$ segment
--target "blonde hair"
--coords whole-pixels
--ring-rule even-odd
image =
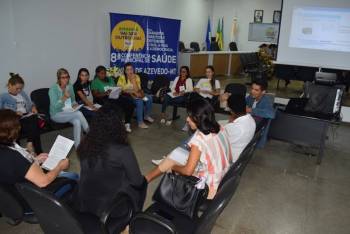
[[[60,77],[65,74],[69,75],[67,76],[70,77],[68,70],[64,68],[61,68],[57,70],[57,84],[61,85],[60,84]]]

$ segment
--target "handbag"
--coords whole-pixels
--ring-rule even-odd
[[[208,188],[206,185],[204,189],[197,189],[196,184],[201,180],[196,177],[192,176],[185,176],[172,173],[166,173],[162,178],[153,196],[153,200],[160,203],[171,207],[175,209],[181,213],[193,219],[193,216],[198,207],[204,199],[206,199],[208,192]]]

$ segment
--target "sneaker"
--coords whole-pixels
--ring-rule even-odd
[[[140,123],[138,126],[139,128],[144,129],[148,129],[149,127],[144,123]]]
[[[131,133],[132,131],[129,123],[125,124],[125,126],[126,132]]]
[[[157,167],[163,160],[164,159],[160,159],[158,160],[151,160],[152,164],[156,165]]]
[[[166,126],[170,126],[172,124],[172,120],[168,120],[167,122],[166,120]]]
[[[160,122],[161,124],[165,124],[166,122],[166,121],[163,117]]]
[[[187,122],[182,129],[182,131],[187,132],[189,129]]]
[[[155,122],[154,121],[154,119],[149,116],[145,117],[145,120],[151,123]]]
[[[152,164],[156,165],[157,166],[167,157],[163,156],[163,158],[158,160],[153,160],[155,159],[151,160]]]

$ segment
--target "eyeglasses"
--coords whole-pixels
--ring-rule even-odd
[[[59,78],[64,79],[69,79],[71,77],[67,76],[62,76]]]

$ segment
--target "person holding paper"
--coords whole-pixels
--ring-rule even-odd
[[[206,67],[206,78],[203,78],[199,80],[194,89],[198,94],[209,101],[214,108],[216,108],[219,104],[218,98],[220,95],[220,82],[215,77],[215,71],[213,66],[210,65]]]
[[[7,84],[8,92],[4,93],[0,95],[0,109],[9,109],[15,111],[20,118],[21,128],[21,135],[27,136],[27,145],[26,147],[28,151],[38,154],[42,153],[42,149],[40,137],[40,130],[38,126],[38,112],[35,106],[31,101],[27,94],[23,91],[24,85],[24,81],[22,77],[18,74],[10,73],[10,77]]]
[[[134,110],[134,103],[126,97],[120,96],[116,99],[111,99],[110,96],[112,90],[116,88],[116,85],[113,77],[106,77],[106,68],[103,66],[98,66],[95,71],[95,77],[91,85],[92,92],[94,99],[98,104],[103,105],[107,104],[108,102],[110,107],[116,108],[120,107],[123,110],[125,118],[125,127],[127,132],[131,132],[131,125],[130,127],[131,120]]]
[[[35,156],[23,148],[19,146],[16,142],[19,136],[21,127],[20,122],[20,118],[13,110],[0,110],[0,183],[12,185],[25,181],[29,181],[39,187],[45,187],[55,180],[69,165],[68,159],[61,160],[54,168],[46,173],[43,170],[40,166],[40,164],[44,163],[48,156],[46,153],[42,153],[37,156]],[[54,194],[59,195],[68,190],[63,187]],[[70,173],[63,176],[70,178],[77,177],[76,173]]]
[[[187,118],[187,122],[191,129],[195,131],[195,132],[187,144],[190,149],[187,161],[185,164],[181,163],[183,155],[179,154],[173,158],[171,154],[167,157],[155,168],[146,175],[147,182],[150,182],[162,174],[170,170],[174,171],[180,174],[188,176],[192,175],[199,178],[208,185],[209,189],[208,199],[212,199],[215,195],[221,180],[232,164],[232,157],[231,150],[227,135],[224,129],[217,122],[215,118],[215,113],[213,108],[207,100],[201,98],[191,101],[187,107],[188,116]],[[176,159],[180,156],[180,160]]]
[[[81,110],[81,111],[86,118],[90,118],[95,116],[99,106],[99,104],[94,104],[93,101],[93,96],[91,90],[91,83],[89,79],[90,75],[88,69],[84,68],[80,68],[82,69],[79,69],[77,79],[73,85],[76,100],[78,104],[83,104],[84,106]]]
[[[64,68],[60,68],[57,72],[57,82],[51,87],[49,91],[50,105],[50,115],[52,120],[59,123],[65,123],[70,122],[73,126],[74,140],[76,149],[80,143],[81,135],[82,128],[84,132],[88,132],[89,126],[87,121],[82,113],[78,110],[73,108],[78,108],[79,105],[76,102],[73,87],[69,82],[70,78],[68,71]]]
[[[122,88],[122,90],[126,97],[133,101],[136,107],[136,113],[138,126],[143,129],[147,129],[149,127],[144,123],[144,119],[150,123],[154,123],[154,119],[150,115],[152,107],[152,96],[144,93],[141,87],[141,81],[138,75],[134,73],[134,69],[131,63],[126,63],[124,66],[124,75],[120,76],[118,80],[118,86]]]
[[[166,95],[162,104],[161,115],[161,124],[166,124],[167,126],[171,125],[172,121],[173,120],[167,120],[166,122],[166,110],[167,106],[177,104],[182,104],[186,103],[187,98],[187,94],[193,92],[193,82],[191,78],[190,79],[190,74],[189,67],[187,66],[182,66],[180,69],[180,75],[177,77],[175,79],[171,85],[170,90],[172,91]]]
[[[141,211],[145,199],[147,187],[147,183],[145,179],[142,175],[134,153],[127,139],[127,134],[122,121],[120,111],[116,108],[110,108],[102,106],[95,117],[91,122],[91,127],[89,132],[78,147],[77,154],[80,161],[80,165],[81,171],[77,189],[73,200],[74,208],[81,212],[86,212],[100,217],[103,211],[110,207],[115,198],[119,193],[123,192],[128,194],[133,204],[135,212]],[[120,215],[124,212],[120,210]]]

